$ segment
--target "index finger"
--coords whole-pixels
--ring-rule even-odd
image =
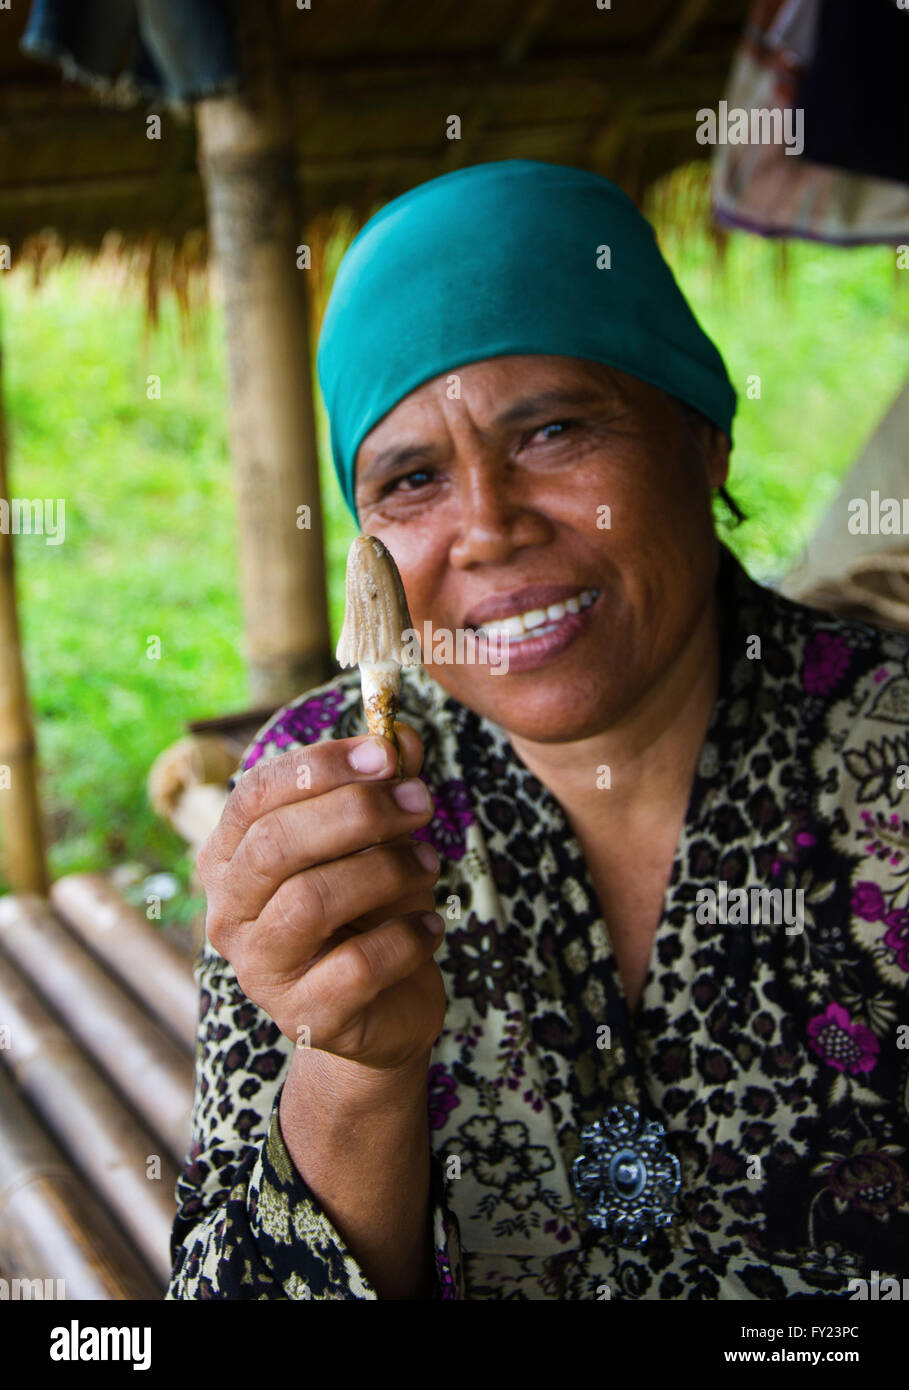
[[[312,798],[355,780],[389,780],[399,773],[397,756],[389,741],[380,737],[364,736],[323,742],[292,750],[261,761],[242,774],[229,796],[220,820],[210,842],[212,851],[224,859],[232,856],[253,822],[284,805]],[[419,734],[408,726],[397,722],[396,727],[401,750],[401,766],[406,776],[416,776],[422,764],[423,749]]]

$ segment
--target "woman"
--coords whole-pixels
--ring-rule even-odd
[[[647,224],[614,185],[583,171],[525,160],[463,168],[397,198],[362,230],[339,269],[320,339],[319,366],[340,482],[364,532],[382,538],[400,566],[416,631],[502,630],[507,636],[508,670],[464,662],[404,674],[400,770],[389,744],[364,737],[358,675],[352,671],[278,712],[250,748],[220,824],[198,860],[208,904],[193,1145],[179,1186],[171,1298],[747,1299],[849,1293],[851,1279],[901,1271],[908,1235],[909,839],[905,817],[909,639],[792,604],[754,583],[715,535],[710,499],[726,482],[735,397],[721,360],[678,291]]]

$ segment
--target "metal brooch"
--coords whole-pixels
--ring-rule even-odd
[[[643,1121],[638,1111],[630,1105],[612,1106],[603,1118],[587,1126],[581,1133],[581,1152],[573,1164],[574,1186],[588,1207],[588,1219],[593,1226],[609,1231],[618,1245],[626,1247],[642,1246],[656,1230],[669,1224],[674,1218],[674,1199],[681,1186],[680,1161],[666,1147],[666,1131],[659,1121]]]

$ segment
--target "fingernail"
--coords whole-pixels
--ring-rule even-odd
[[[349,763],[354,770],[361,773],[376,773],[386,768],[388,760],[388,752],[383,743],[371,738],[355,746],[349,754]]]
[[[422,866],[425,870],[434,872],[438,871],[441,862],[438,854],[434,848],[426,842],[417,840],[412,843],[413,852]]]
[[[445,930],[445,925],[443,920],[438,913],[427,913],[422,916],[421,920],[426,929],[435,935],[441,936]]]
[[[418,779],[410,779],[396,785],[393,790],[394,799],[400,808],[411,813],[425,812],[431,808],[432,802],[430,792],[424,783]]]

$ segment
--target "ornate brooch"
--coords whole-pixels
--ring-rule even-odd
[[[681,1186],[680,1162],[666,1147],[666,1131],[659,1121],[643,1121],[638,1111],[630,1105],[612,1106],[603,1118],[587,1126],[581,1133],[581,1152],[573,1164],[574,1186],[588,1207],[588,1219],[593,1226],[609,1231],[618,1245],[626,1247],[642,1246],[656,1230],[670,1224],[674,1215],[674,1199]]]

